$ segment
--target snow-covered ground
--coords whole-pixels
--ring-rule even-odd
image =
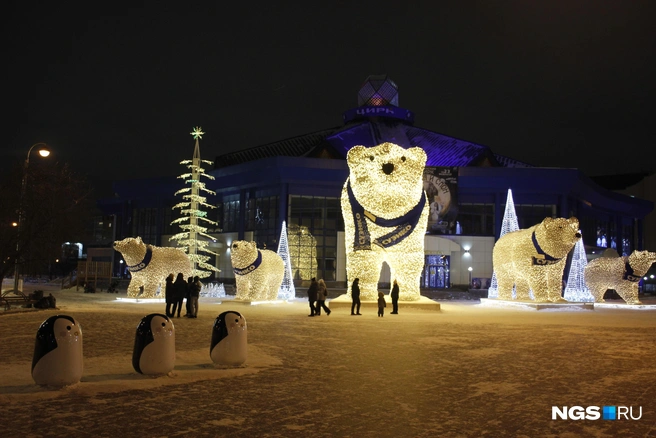
[[[440,312],[400,307],[399,315],[390,315],[391,303],[383,319],[376,316],[375,309],[363,308],[363,316],[352,316],[347,308],[335,308],[330,316],[308,318],[308,303],[302,298],[292,302],[249,306],[225,300],[201,300],[198,319],[175,318],[176,364],[170,376],[154,378],[136,373],[131,363],[137,324],[148,313],[164,313],[164,303],[122,302],[116,299],[126,295],[51,289],[60,309],[0,312],[0,330],[3,339],[0,351],[0,405],[3,413],[2,436],[131,436],[314,437],[482,437],[581,437],[656,436],[656,385],[652,374],[656,358],[656,310],[619,308],[533,310],[524,308],[483,306],[476,301],[442,301]],[[37,386],[30,376],[36,330],[42,322],[55,313],[73,316],[83,328],[84,372],[81,382],[61,390]],[[209,355],[212,326],[217,316],[226,309],[242,312],[248,324],[248,359],[242,367],[229,369],[215,369]],[[607,406],[642,407],[640,420],[552,420],[552,406]]]

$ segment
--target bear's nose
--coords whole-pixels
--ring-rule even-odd
[[[383,172],[387,175],[390,175],[394,170],[394,165],[391,163],[384,163],[382,167]]]
[[[579,232],[577,232],[575,236],[577,238],[581,238],[581,233]]]
[[[236,249],[238,246],[238,244],[236,243],[232,245],[233,249]]]

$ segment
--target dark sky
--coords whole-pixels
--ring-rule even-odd
[[[89,9],[93,3],[31,2],[10,3],[5,11],[4,120],[7,134],[2,141],[2,168],[24,159],[29,147],[40,140],[52,145],[59,160],[69,162],[93,181],[181,174],[180,160],[191,158],[194,143],[190,131],[200,125],[206,133],[201,142],[202,157],[213,160],[216,155],[341,125],[343,112],[357,105],[357,91],[370,74],[388,74],[399,86],[399,105],[416,113],[416,126],[488,146],[495,152],[540,166],[577,167],[589,176],[653,170],[656,157],[656,132],[653,121],[656,81],[654,1],[514,1],[492,2],[353,2],[260,2],[133,2],[130,8]]]

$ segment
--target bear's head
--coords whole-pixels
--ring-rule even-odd
[[[535,234],[538,244],[546,254],[559,259],[565,257],[571,250],[581,237],[578,218],[572,217],[568,219],[562,218],[555,218],[546,217],[535,229]]]
[[[349,181],[355,197],[360,204],[367,210],[378,216],[386,218],[393,218],[404,214],[411,210],[421,199],[423,195],[423,174],[427,157],[425,151],[419,147],[405,149],[393,143],[383,143],[375,147],[354,146],[347,152],[347,161],[350,172]]]
[[[645,274],[650,268],[653,263],[656,262],[656,253],[647,251],[638,251],[636,250],[631,253],[628,258],[629,264],[633,270],[635,274],[641,276]]]
[[[113,245],[114,249],[122,254],[128,264],[133,264],[139,262],[143,257],[146,252],[147,245],[146,245],[139,236],[135,238],[126,238],[120,241],[115,241]]]
[[[232,266],[238,268],[242,268],[251,264],[256,260],[258,250],[255,242],[241,241],[234,241],[230,248],[230,254]]]

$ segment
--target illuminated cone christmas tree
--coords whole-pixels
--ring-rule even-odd
[[[215,179],[210,175],[205,174],[201,164],[205,163],[211,165],[211,161],[200,159],[199,140],[204,135],[199,126],[191,133],[195,140],[195,148],[192,160],[185,160],[180,163],[191,171],[177,177],[185,181],[186,187],[176,192],[175,195],[182,195],[183,202],[176,204],[173,209],[179,209],[182,216],[170,224],[178,224],[182,231],[172,236],[170,240],[177,241],[177,245],[184,249],[193,265],[193,275],[202,278],[207,278],[214,272],[221,272],[218,268],[208,262],[212,255],[217,256],[219,255],[208,248],[209,242],[216,240],[208,234],[206,225],[219,225],[214,221],[210,220],[203,208],[215,208],[215,206],[207,203],[207,199],[201,193],[207,193],[215,196],[215,192],[206,188],[205,183],[201,181],[201,177]]]
[[[566,287],[564,293],[564,299],[568,301],[577,302],[595,302],[594,298],[586,285],[584,272],[587,265],[587,257],[582,237],[575,245],[570,268]]]
[[[285,272],[284,275],[283,280],[278,293],[278,299],[286,300],[295,299],[295,288],[293,282],[291,262],[288,242],[286,222],[283,221],[277,254],[282,258],[284,265]]]
[[[508,189],[507,198],[501,230],[500,237],[507,233],[519,230],[519,227],[514,205],[511,189]],[[498,298],[498,286],[495,271],[493,274],[488,292],[488,298]],[[513,297],[515,297],[515,290],[513,286]]]

